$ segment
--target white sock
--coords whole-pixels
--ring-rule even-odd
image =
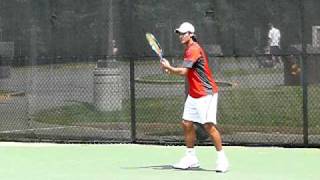
[[[195,156],[195,149],[193,148],[187,148],[186,153],[186,155]]]
[[[217,151],[217,158],[220,159],[226,159],[226,156],[223,150],[219,150],[221,151]]]

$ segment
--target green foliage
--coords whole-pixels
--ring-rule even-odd
[[[9,92],[5,90],[0,90],[0,96],[3,96],[8,94]]]

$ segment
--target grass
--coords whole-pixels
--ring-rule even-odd
[[[238,69],[228,69],[223,71],[222,73],[224,77],[225,78],[234,77],[245,76],[253,74],[255,75],[264,74],[270,74],[281,73],[282,71],[281,69],[267,68],[262,68],[255,71],[244,69],[239,68],[241,69],[236,68]],[[183,83],[184,81],[184,77],[180,76],[176,76],[162,75],[163,76],[155,75],[147,75],[149,76],[138,77],[140,78],[136,79],[138,82],[149,83]]]
[[[294,126],[297,127],[301,125],[299,124],[301,116],[301,111],[300,107],[302,103],[301,88],[297,87],[275,87],[277,88],[259,89],[261,90],[251,89],[239,89],[236,91],[231,91],[227,92],[226,96],[224,101],[220,101],[221,106],[220,110],[224,112],[224,119],[228,120],[228,124],[236,124],[243,123],[245,124],[250,123],[254,125],[273,125],[277,126],[280,124],[286,125],[286,123],[290,122],[290,126]],[[238,119],[238,121],[234,122],[233,118],[234,119]],[[259,121],[255,120],[259,118]]]
[[[157,75],[150,75],[148,76],[144,76],[136,79],[136,82],[141,83],[151,83],[155,84],[164,83],[170,84],[168,83],[184,83],[184,77],[180,76],[173,76],[165,75],[161,76]]]
[[[271,88],[247,89],[233,89],[220,93],[219,98],[218,120],[221,126],[225,126],[233,130],[241,131],[240,127],[244,127],[244,131],[277,131],[280,129],[285,129],[289,132],[294,133],[300,132],[303,125],[302,102],[302,91],[301,87],[291,86],[279,86]],[[122,111],[101,112],[97,111],[93,105],[88,103],[73,103],[60,107],[42,111],[33,115],[33,119],[40,122],[52,124],[58,124],[71,125],[75,123],[99,123],[122,122],[131,122],[130,107],[130,102],[124,99]],[[176,124],[180,121],[184,101],[184,97],[170,97],[166,98],[144,98],[136,100],[136,117],[137,123],[149,123]],[[320,104],[318,103],[320,99],[320,86],[309,86],[309,120],[310,132],[319,133],[320,123],[317,118],[320,116]]]
[[[258,69],[254,71],[246,69],[236,68],[238,69],[228,69],[223,71],[222,73],[225,78],[239,76],[244,76],[254,74],[254,75],[265,74],[270,74],[281,73],[282,71],[281,69],[265,68]]]
[[[95,108],[93,104],[82,102],[75,102],[68,105],[63,106],[46,110],[33,114],[33,117],[35,121],[52,124],[56,124],[71,125],[74,123],[103,122],[131,122],[130,107],[130,103],[127,99],[122,102],[122,110],[106,112],[99,111]],[[138,99],[136,102],[136,118],[141,122],[152,122],[156,123],[167,122],[169,117],[176,117],[181,116],[183,103],[183,97],[177,97],[173,98],[148,98]],[[172,99],[171,106],[168,106],[168,102]]]
[[[15,67],[15,71],[19,73],[28,73],[34,69],[38,69],[45,70],[52,69],[57,72],[64,72],[67,70],[71,70],[88,69],[95,69],[93,68],[97,65],[96,64],[88,62],[89,63],[77,63],[59,64],[53,64],[47,65],[49,64],[32,65],[20,66]]]
[[[9,92],[5,90],[0,90],[0,96],[4,96],[8,94]]]

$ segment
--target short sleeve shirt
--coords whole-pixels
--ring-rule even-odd
[[[218,92],[218,87],[214,79],[211,71],[208,64],[208,58],[204,51],[200,46],[198,43],[194,42],[192,44],[187,47],[186,48],[184,52],[184,58],[183,67],[188,68],[189,70],[187,76],[188,81],[189,85],[189,95],[193,97],[194,98],[199,98],[206,95],[216,93]]]
[[[268,34],[268,37],[271,39],[270,46],[279,46],[280,42],[281,35],[279,29],[277,29],[273,27],[272,30],[271,28]]]

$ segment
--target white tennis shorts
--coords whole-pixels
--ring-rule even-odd
[[[189,94],[185,103],[183,115],[183,119],[186,120],[203,124],[211,122],[215,124],[216,124],[217,105],[218,99],[218,93],[214,93],[213,95],[209,95],[199,98],[193,98]]]

